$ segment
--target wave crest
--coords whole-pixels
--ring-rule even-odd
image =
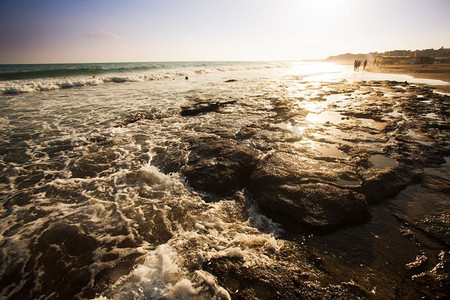
[[[0,74],[0,94],[5,95],[46,91],[76,87],[90,86],[94,86],[107,83],[114,83],[137,82],[148,81],[206,74],[216,72],[222,72],[239,71],[270,68],[283,67],[279,64],[249,64],[209,67],[203,67],[171,69],[155,70],[153,69],[161,67],[154,65],[139,66],[132,68],[121,68],[115,69],[116,73],[99,75],[92,75],[92,70],[105,70],[101,67],[76,69],[70,71],[72,75],[77,75],[79,76],[63,77],[45,76],[37,78],[29,77],[32,73],[36,74],[42,71],[24,72],[16,72],[19,73],[27,73],[24,78],[12,80],[5,80],[7,73]],[[65,70],[53,70],[59,74],[64,74]],[[82,74],[72,74],[78,72]],[[109,68],[107,72],[112,71]],[[41,72],[49,72],[48,70]],[[126,70],[128,72],[121,72]]]

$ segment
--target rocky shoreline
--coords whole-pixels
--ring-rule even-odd
[[[121,85],[105,98],[100,89],[93,109],[82,106],[78,112],[72,108],[85,102],[84,91],[73,99],[70,91],[58,91],[49,98],[29,102],[31,95],[11,96],[6,105],[27,104],[10,117],[20,120],[5,129],[8,137],[3,148],[2,182],[4,189],[3,249],[6,254],[2,266],[2,296],[9,298],[34,298],[39,297],[72,298],[231,299],[449,299],[450,195],[449,95],[416,83],[387,81],[333,82],[318,81],[274,70],[276,76],[261,72],[249,74],[227,73],[189,80]],[[35,130],[61,112],[60,126],[38,137]],[[140,107],[128,99],[130,86],[141,95],[148,94]],[[33,106],[39,102],[47,103],[45,115],[35,119]],[[55,106],[54,95],[60,96],[60,106]],[[74,141],[74,123],[79,131]]]
[[[427,87],[411,86],[407,83],[389,82],[362,83],[357,90],[364,91],[358,99],[346,98],[344,107],[337,101],[328,105],[322,113],[342,115],[335,125],[330,121],[334,116],[323,118],[323,132],[332,128],[346,134],[361,131],[364,137],[345,137],[340,140],[332,135],[314,138],[315,132],[311,132],[309,139],[330,148],[334,148],[338,155],[323,153],[312,153],[303,147],[302,138],[283,128],[275,128],[268,124],[252,124],[252,128],[244,127],[234,136],[219,136],[212,132],[204,132],[204,136],[199,135],[182,138],[181,148],[175,144],[168,152],[156,153],[153,163],[165,172],[180,172],[194,189],[221,196],[228,196],[245,187],[253,195],[256,202],[263,211],[288,217],[295,223],[316,229],[368,221],[367,205],[393,197],[410,184],[421,181],[424,167],[436,167],[445,162],[444,157],[450,155],[447,137],[448,123],[448,96],[435,94]],[[184,107],[180,114],[185,117],[214,112],[220,118],[220,107],[227,105],[240,105],[235,101],[209,103],[193,103],[191,107]],[[276,117],[285,122],[294,124],[303,118],[296,114],[286,107],[293,104],[274,101],[270,109]],[[311,101],[321,102],[331,95],[346,95],[338,90],[326,93]],[[405,96],[383,97],[389,90],[411,95]],[[276,142],[284,134],[285,144],[278,148]],[[271,132],[262,139],[258,135],[265,131]],[[379,150],[371,149],[370,144],[382,146]],[[377,86],[387,92],[375,91],[373,86]],[[375,166],[373,160],[380,160],[380,166]],[[392,116],[401,111],[402,116]]]
[[[194,134],[183,136],[177,144],[154,149],[152,163],[165,173],[178,172],[183,175],[188,185],[203,195],[206,202],[231,197],[243,189],[264,214],[281,224],[286,233],[284,238],[294,241],[305,234],[331,235],[341,228],[371,223],[373,205],[394,206],[398,201],[390,200],[409,187],[419,186],[426,189],[421,204],[440,196],[434,207],[424,207],[424,213],[414,215],[407,209],[399,208],[393,213],[402,225],[424,233],[427,239],[437,240],[438,258],[434,259],[435,264],[425,271],[420,260],[411,263],[402,284],[392,287],[379,287],[380,293],[368,289],[369,283],[345,283],[331,280],[328,286],[323,279],[314,278],[299,267],[298,276],[291,277],[287,269],[246,270],[238,260],[224,258],[209,262],[207,269],[221,279],[221,283],[235,299],[267,299],[308,297],[317,298],[343,298],[347,299],[393,297],[400,291],[409,296],[432,296],[442,299],[449,296],[444,287],[450,280],[448,252],[450,216],[445,208],[449,199],[449,169],[448,158],[450,154],[449,136],[450,96],[433,92],[430,87],[402,82],[380,81],[355,83],[341,82],[306,86],[309,93],[298,97],[276,98],[257,97],[230,101],[214,101],[194,100],[180,111],[180,117],[189,118]],[[339,278],[344,278],[345,269],[340,259],[327,257],[324,253],[311,255],[304,264]],[[203,116],[213,114],[214,124],[205,124]],[[295,251],[288,249],[284,255],[296,256]],[[250,119],[247,124],[241,120],[243,115]]]

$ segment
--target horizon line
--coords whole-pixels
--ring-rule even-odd
[[[78,62],[42,62],[20,63],[4,63],[0,62],[0,65],[28,65],[49,64],[47,65],[56,64],[93,64],[97,63],[104,64],[135,63],[160,63],[183,62],[286,62],[309,61],[324,61],[328,58],[312,59],[278,59],[256,60],[155,60],[137,61],[139,60],[133,61],[106,61],[100,62],[102,61]]]

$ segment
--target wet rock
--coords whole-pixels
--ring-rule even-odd
[[[13,299],[33,299],[41,297],[60,299],[68,299],[72,298],[86,287],[91,279],[91,273],[88,266],[94,262],[94,251],[99,245],[99,241],[88,235],[75,225],[70,225],[60,221],[44,231],[36,240],[35,248],[31,251],[31,255],[25,267],[27,274],[31,279],[24,282],[10,298]],[[34,269],[34,265],[38,265],[40,269]],[[40,289],[35,289],[37,284]],[[37,271],[39,274],[32,274]]]
[[[413,185],[403,191],[390,203],[390,207],[396,217],[400,219],[430,236],[448,246],[450,245],[450,231],[449,233],[450,223],[450,196],[447,194],[429,190],[419,185]]]
[[[224,81],[227,83],[236,82],[239,80],[235,79],[231,79]]]
[[[198,115],[202,113],[206,113],[211,112],[218,111],[220,107],[227,105],[236,103],[235,99],[230,101],[220,102],[199,102],[195,103],[191,106],[187,106],[181,107],[181,113],[180,111],[181,116],[194,116]]]
[[[236,135],[237,138],[243,140],[248,139],[254,136],[260,132],[261,130],[260,126],[258,126],[255,124],[250,124],[242,127],[238,133]]]
[[[380,171],[373,176],[365,180],[362,186],[361,191],[366,197],[369,203],[374,203],[379,202],[385,199],[393,197],[405,188],[411,181],[411,180],[400,175],[400,173],[394,169],[389,169]]]
[[[262,211],[289,227],[292,224],[319,230],[330,230],[340,225],[360,223],[369,220],[369,215],[367,205],[364,195],[329,183],[332,179],[333,175],[322,174],[313,168],[302,168],[301,162],[295,161],[293,156],[278,154],[269,155],[260,163],[252,174],[249,189],[253,195],[256,202]]]
[[[199,114],[208,112],[217,111],[220,107],[218,102],[211,103],[207,102],[200,102],[202,103],[197,103],[190,107],[182,107],[182,109],[180,114],[183,116],[194,116],[199,115]]]
[[[238,144],[235,140],[212,137],[204,137],[190,140],[190,152],[187,163],[181,170],[187,181],[192,187],[199,190],[213,193],[220,196],[225,196],[230,195],[244,186],[255,166],[258,158],[259,153],[254,149]]]
[[[187,149],[177,149],[175,145],[168,145],[165,147],[156,147],[153,149],[154,153],[151,163],[155,166],[159,168],[162,172],[168,174],[168,173],[177,172],[187,163]]]
[[[288,267],[279,265],[269,266],[262,266],[246,267],[242,258],[224,257],[213,259],[204,264],[203,269],[215,275],[218,280],[220,285],[224,287],[233,299],[322,299],[367,299],[368,295],[363,289],[355,284],[349,283],[344,283],[333,285],[322,286],[316,281],[310,279],[308,274],[295,267]]]
[[[444,167],[445,168],[425,169],[424,174],[422,185],[428,189],[440,192],[446,193],[450,193],[450,168]]]
[[[138,244],[132,239],[128,237],[127,237],[124,239],[119,243],[117,245],[118,248],[136,248]]]
[[[290,147],[292,142],[293,143],[301,140],[301,138],[296,135],[292,132],[286,129],[283,129],[279,127],[268,124],[251,124],[242,127],[239,132],[236,133],[235,137],[239,140],[246,140],[246,143],[257,149],[261,151],[266,152],[279,148],[283,148],[285,149]]]
[[[419,268],[423,266],[427,261],[428,259],[426,255],[418,255],[414,261],[407,264],[406,263],[406,268],[410,270]]]
[[[450,245],[450,234],[449,230],[450,226],[450,214],[445,212],[433,212],[433,214],[426,215],[422,221],[417,224],[426,232],[430,235],[445,243],[446,245]]]
[[[165,118],[173,115],[174,113],[174,109],[166,111],[164,110],[160,110],[156,108],[151,108],[151,109],[143,111],[136,111],[131,113],[127,116],[117,125],[114,127],[124,127],[130,124],[145,120],[157,120]]]
[[[271,100],[271,105],[273,106],[272,110],[275,114],[273,117],[273,121],[277,123],[280,122],[286,122],[291,119],[297,117],[306,117],[308,111],[304,109],[297,107],[293,105],[292,100],[286,99],[281,99],[275,98]]]
[[[152,120],[156,118],[152,112],[134,112],[134,113],[127,117],[123,122],[116,126],[117,127],[122,127],[138,122],[142,120]]]
[[[450,289],[448,288],[450,285],[450,252],[446,251],[441,251],[439,255],[439,261],[435,267],[431,270],[412,277],[413,282],[415,282],[417,288],[424,297],[431,299],[450,299]]]

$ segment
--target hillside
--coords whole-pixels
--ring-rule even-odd
[[[350,53],[342,54],[331,56],[325,59],[327,61],[331,61],[344,62],[353,61],[357,59],[362,59],[373,60],[374,57],[379,56],[414,56],[416,51],[418,57],[424,56],[428,57],[441,58],[450,58],[450,48],[443,48],[438,49],[408,50],[396,50],[381,52],[375,52],[355,54]]]

